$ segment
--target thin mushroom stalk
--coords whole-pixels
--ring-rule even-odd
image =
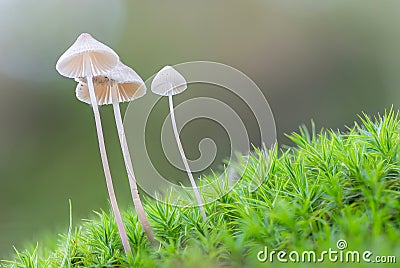
[[[125,230],[122,219],[121,214],[117,202],[114,189],[110,170],[104,140],[100,115],[96,99],[93,82],[93,76],[87,76],[87,79],[91,104],[93,111],[95,119],[96,128],[100,151],[104,174],[105,174],[107,187],[110,200],[112,208],[118,229],[124,249],[125,253],[131,253],[131,249],[129,243],[128,237]]]
[[[207,220],[207,217],[204,209],[203,202],[194,179],[188,163],[187,160],[186,156],[183,149],[182,143],[181,143],[177,127],[175,118],[173,102],[172,95],[168,96],[171,121],[175,138],[181,157],[191,184],[197,201],[202,215],[203,220]]]
[[[198,188],[194,179],[187,160],[179,135],[175,118],[173,102],[173,96],[182,92],[187,88],[186,81],[184,77],[178,72],[170,66],[166,66],[160,70],[154,78],[152,82],[151,88],[154,93],[160,95],[164,96],[168,96],[171,121],[175,138],[182,160],[191,184],[203,219],[205,222],[207,219],[202,199],[201,197]]]
[[[137,186],[136,179],[134,175],[132,163],[131,158],[128,147],[125,133],[122,120],[119,103],[118,96],[118,90],[116,86],[111,87],[112,95],[112,102],[115,120],[124,161],[129,181],[133,202],[140,222],[142,226],[147,237],[153,246],[159,246],[159,242],[155,238],[154,233],[146,216],[139,194]]]

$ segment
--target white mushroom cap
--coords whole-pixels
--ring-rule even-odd
[[[143,96],[146,92],[146,87],[144,82],[134,70],[120,62],[119,62],[116,67],[106,74],[101,76],[97,76],[93,77],[94,88],[98,106],[99,105],[112,104],[112,91],[113,87],[117,87],[118,97],[118,102],[127,102]],[[79,82],[76,88],[76,96],[80,101],[91,104],[88,86],[87,87],[86,78],[80,78],[75,80]]]
[[[151,90],[156,94],[165,96],[174,95],[178,94],[184,91],[187,87],[187,83],[184,77],[177,71],[173,67],[169,66],[166,66],[160,70],[156,75],[153,80],[151,84]]]
[[[119,57],[111,48],[96,40],[89,34],[83,32],[77,39],[61,56],[57,62],[56,67],[57,71],[62,75],[70,78],[74,78],[92,76],[98,76],[108,72],[117,65],[119,61]],[[91,73],[88,73],[86,69],[86,57],[89,57],[91,68]]]

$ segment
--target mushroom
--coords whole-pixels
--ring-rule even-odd
[[[194,179],[188,163],[180,140],[175,118],[174,111],[173,101],[172,96],[183,92],[187,88],[187,84],[185,78],[177,71],[173,67],[169,66],[164,66],[156,75],[153,80],[151,84],[151,89],[153,93],[163,96],[168,96],[170,113],[171,121],[173,129],[174,134],[181,157],[191,184],[200,209],[203,220],[207,219],[202,200]]]
[[[109,47],[96,40],[89,34],[83,32],[77,39],[64,53],[57,62],[56,69],[61,75],[71,78],[85,78],[88,83],[90,102],[93,109],[101,158],[109,196],[111,204],[123,246],[126,253],[131,253],[128,237],[126,233],[118,206],[114,190],[106,152],[100,116],[95,95],[93,83],[93,76],[101,75],[106,73],[116,66],[119,61],[118,55]]]
[[[119,62],[116,67],[106,74],[101,76],[97,76],[93,78],[95,95],[96,95],[98,105],[112,104],[113,106],[115,120],[117,127],[119,139],[121,147],[129,181],[133,202],[140,222],[149,240],[154,246],[158,246],[159,244],[155,237],[144,210],[140,199],[136,181],[133,171],[131,157],[129,152],[121,115],[119,104],[121,102],[127,102],[136,99],[146,94],[146,88],[144,82],[134,70],[120,62]],[[88,103],[90,102],[89,89],[84,78],[82,79],[77,79],[78,83],[76,90],[76,95],[79,100]]]

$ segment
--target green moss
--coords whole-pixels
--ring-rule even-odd
[[[257,150],[247,157],[248,163],[239,165],[238,173],[242,174],[235,188],[206,206],[208,221],[204,222],[197,208],[177,207],[153,200],[145,200],[145,208],[157,237],[163,245],[159,248],[152,248],[147,241],[134,212],[128,211],[124,214],[126,228],[134,252],[134,256],[125,257],[116,226],[110,213],[97,213],[93,220],[87,221],[71,230],[67,235],[61,237],[56,251],[46,250],[46,245],[39,245],[33,250],[16,251],[14,260],[2,262],[1,267],[214,267],[218,266],[233,267],[268,266],[272,263],[262,263],[257,260],[257,254],[267,246],[269,250],[301,251],[314,249],[317,253],[331,248],[337,250],[336,241],[346,239],[348,250],[371,251],[374,255],[392,255],[400,257],[400,164],[399,152],[400,138],[398,114],[391,111],[372,119],[366,116],[360,117],[362,125],[356,124],[345,133],[327,130],[316,133],[314,125],[310,131],[302,127],[299,132],[287,136],[297,145],[278,152],[277,148]],[[227,175],[224,182],[207,193],[203,192],[203,197],[224,192],[229,180]],[[205,183],[216,178],[204,178],[201,183]],[[332,263],[325,264],[346,266],[341,262]]]

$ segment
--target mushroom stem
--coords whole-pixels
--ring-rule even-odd
[[[106,182],[109,196],[112,208],[115,218],[120,236],[125,252],[131,254],[131,250],[125,228],[124,227],[120,211],[118,207],[113,185],[107,157],[106,150],[99,111],[94,90],[92,76],[87,76],[87,79],[90,97],[92,107],[95,119],[98,140],[103,169],[106,178]]]
[[[117,87],[113,86],[111,90],[112,92],[112,101],[114,113],[115,120],[122,152],[129,181],[133,202],[140,222],[146,235],[150,242],[153,246],[157,247],[161,244],[155,239],[155,236],[144,210],[139,194],[135,176],[133,171],[133,167],[131,158],[128,147],[119,105]]]
[[[168,95],[171,121],[173,129],[178,148],[182,158],[186,171],[190,181],[201,212],[203,220],[207,220],[206,214],[203,206],[203,202],[194,179],[188,163],[180,140],[179,135],[177,128],[174,112],[174,108],[173,103],[172,94]]]

